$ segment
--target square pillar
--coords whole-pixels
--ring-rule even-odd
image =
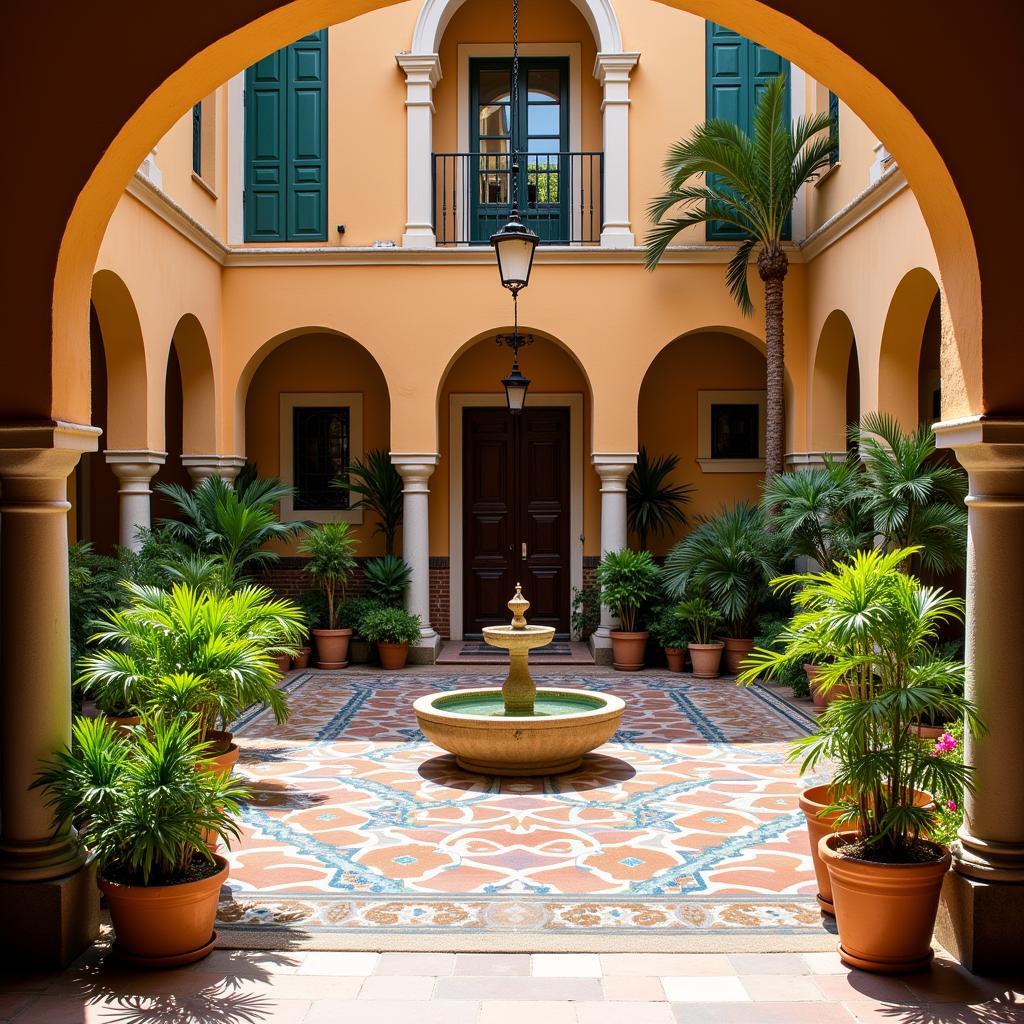
[[[434,203],[433,188],[433,174],[432,125],[434,112],[433,89],[441,77],[440,63],[438,54],[403,54],[396,55],[396,60],[406,75],[407,94],[405,103],[407,114],[407,220],[402,242],[403,248],[433,248],[436,244],[433,222]]]
[[[402,525],[403,557],[413,571],[406,597],[406,608],[409,613],[419,616],[421,624],[421,640],[410,648],[409,656],[412,663],[434,663],[441,645],[440,637],[430,622],[429,509],[429,479],[439,461],[439,456],[434,453],[391,453],[391,461],[403,481],[403,520]]]
[[[629,86],[631,72],[639,60],[639,52],[624,53],[597,53],[594,74],[604,88],[602,101],[604,149],[603,195],[603,219],[600,245],[606,248],[633,248],[637,243],[632,231],[629,209]]]
[[[592,462],[601,480],[601,516],[600,533],[602,558],[607,552],[626,548],[628,540],[626,483],[638,457],[638,453],[593,453]],[[596,662],[603,664],[611,662],[611,631],[620,624],[608,607],[602,602],[600,624],[589,642]]]

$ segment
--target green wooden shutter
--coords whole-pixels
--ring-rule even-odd
[[[834,92],[829,91],[828,96],[828,111],[829,115],[832,119],[832,124],[830,128],[830,139],[831,147],[829,157],[829,166],[833,166],[839,161],[839,98]]]
[[[327,123],[326,30],[322,30],[268,56],[246,70],[246,101],[245,240],[250,241],[326,240]]]
[[[202,176],[202,102],[194,104],[192,112],[192,167],[195,174]]]
[[[709,21],[706,25],[706,118],[711,119],[725,119],[751,134],[755,106],[767,80],[783,73],[789,82],[790,62],[775,53],[729,29]],[[709,240],[738,240],[744,233],[730,225],[715,223],[708,225],[707,236]],[[787,87],[786,118],[790,117],[790,95]]]

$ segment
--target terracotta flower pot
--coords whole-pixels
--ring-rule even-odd
[[[684,671],[685,657],[685,648],[671,647],[665,647],[664,650],[669,670],[673,672],[680,673]]]
[[[160,968],[192,963],[208,955],[212,950],[216,936],[214,925],[220,889],[228,874],[228,862],[218,855],[215,859],[220,870],[208,878],[176,885],[132,886],[109,881],[100,876],[97,883],[107,900],[115,933],[114,949],[120,959],[137,966]]]
[[[826,835],[819,842],[819,854],[829,872],[840,939],[840,958],[849,966],[876,973],[911,973],[924,969],[933,958],[931,943],[943,880],[951,861],[949,849],[925,840],[936,852],[936,859],[927,863],[891,864],[862,861],[842,855],[836,849],[857,835],[853,831]]]
[[[287,673],[290,669],[291,665],[291,656],[287,654],[282,653],[280,654],[275,654],[273,658],[279,671],[283,674]]]
[[[720,667],[724,646],[722,641],[710,644],[701,644],[689,643],[688,647],[692,668],[692,674],[698,678],[710,679],[717,678],[720,674]]]
[[[377,647],[380,660],[381,668],[387,670],[398,670],[404,668],[407,661],[409,647],[408,643],[394,643],[378,642]]]
[[[826,704],[825,694],[817,687],[818,666],[811,663],[804,663],[802,667],[807,678],[809,691],[811,696],[812,702],[815,707],[824,708]]]
[[[924,726],[919,724],[915,724],[909,727],[910,731],[920,739],[931,740],[936,740],[949,730],[944,726],[935,727],[931,726]]]
[[[818,886],[817,901],[822,912],[831,916],[835,916],[831,885],[828,870],[819,855],[819,843],[822,838],[834,833],[839,812],[834,812],[822,815],[821,812],[835,802],[835,795],[831,785],[826,784],[809,788],[800,794],[799,805],[805,816],[810,843],[811,857]],[[919,806],[927,806],[934,802],[930,794],[918,790],[914,802]],[[853,827],[851,822],[846,827]]]
[[[732,638],[724,638],[724,660],[726,673],[730,675],[737,675],[741,670],[741,663],[753,649],[754,643],[752,639]]]
[[[348,649],[353,630],[349,628],[343,629],[313,629],[313,636],[316,643],[318,664],[321,669],[335,669],[344,668],[348,663]]]
[[[109,715],[105,715],[106,719],[112,726],[117,731],[124,734],[128,734],[133,726],[140,724],[142,718],[138,715],[123,715],[119,716]]]
[[[645,652],[650,633],[646,631],[635,631],[631,632],[612,630],[610,634],[612,639],[613,665],[616,670],[623,671],[640,671],[644,666]]]
[[[299,649],[299,654],[292,659],[292,666],[295,670],[308,668],[312,648],[309,646],[304,646]]]
[[[206,741],[214,745],[211,755],[198,764],[201,769],[216,772],[220,774],[230,772],[239,758],[239,747],[233,741],[233,733],[216,730],[209,730],[206,734]]]

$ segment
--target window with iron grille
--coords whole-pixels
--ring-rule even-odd
[[[311,511],[344,510],[349,509],[349,492],[332,486],[332,482],[344,476],[349,469],[351,441],[350,428],[350,411],[348,407],[303,406],[293,408],[293,461],[294,509]]]

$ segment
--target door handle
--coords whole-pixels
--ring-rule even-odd
[[[527,543],[524,541],[521,546],[521,560],[527,560]]]

